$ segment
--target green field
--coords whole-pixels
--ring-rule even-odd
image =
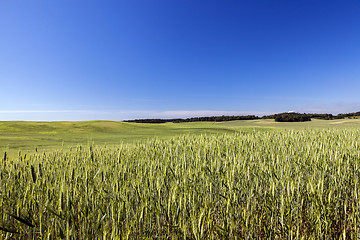
[[[304,122],[298,122],[294,123],[290,122],[276,122],[272,119],[261,119],[259,120],[255,120],[231,121],[227,122],[217,123],[218,126],[227,127],[243,128],[244,127],[262,128],[285,129],[334,129],[355,128],[360,128],[360,119],[348,119],[326,120],[312,119],[312,121]]]
[[[156,136],[160,138],[167,138],[181,134],[198,134],[234,131],[223,127],[216,127],[211,123],[207,123],[195,124],[191,123],[187,124],[141,124],[120,122],[104,121],[86,121],[84,122],[0,122],[0,149],[3,151],[8,151],[12,152],[20,150],[28,150],[32,151],[36,148],[45,151],[52,149],[57,149],[62,147],[66,148],[70,146],[95,144],[98,145],[114,145],[122,143],[133,143],[141,140],[145,140]]]
[[[272,120],[250,120],[223,122],[216,123],[212,122],[176,123],[154,124],[146,124],[106,121],[65,122],[0,122],[0,151],[6,151],[9,153],[17,153],[19,150],[25,152],[32,152],[36,148],[40,151],[46,151],[63,147],[67,147],[79,145],[87,145],[91,144],[112,146],[121,143],[131,143],[156,137],[162,139],[168,139],[174,136],[183,135],[218,134],[230,132],[278,130],[317,128],[325,129],[342,128],[360,128],[360,119],[322,120],[313,119],[311,122],[295,123],[279,123]]]
[[[0,161],[0,239],[345,239],[360,239],[360,189],[360,119],[329,120],[318,120],[302,123],[276,123],[271,120],[238,121],[213,123],[207,122],[186,123],[144,124],[102,121],[80,122],[0,122],[0,138],[4,154]]]

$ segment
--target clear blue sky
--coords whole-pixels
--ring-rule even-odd
[[[249,0],[245,1],[150,0],[113,1],[33,0],[29,1],[5,0],[0,5],[0,120],[79,120],[100,119],[117,120],[152,117],[184,117],[205,115],[262,114],[293,110],[303,112],[341,112],[360,111],[360,0],[341,1],[291,0]]]

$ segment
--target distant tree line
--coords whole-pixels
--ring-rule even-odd
[[[304,113],[302,114],[298,113],[294,113],[296,114],[307,117],[316,119],[329,120],[339,119],[350,118],[360,117],[360,112],[355,112],[353,113],[343,113],[333,116],[335,115],[324,113],[325,114],[309,113]],[[276,117],[277,116],[281,114],[295,114],[293,113],[282,113],[278,114],[268,115],[262,117],[262,119],[275,119]]]
[[[173,119],[142,119],[128,120],[124,122],[146,123],[162,123],[171,122],[175,123],[190,122],[199,122],[199,121],[216,122],[230,121],[239,120],[247,120],[260,119],[259,117],[254,115],[240,116],[221,116],[201,117],[196,117],[183,119],[179,118]]]
[[[275,119],[276,122],[300,122],[311,121],[311,117],[307,114],[295,113],[278,113],[280,114],[275,114],[270,116],[266,116],[266,119]]]
[[[352,113],[339,114],[334,118],[338,119],[349,118],[356,117],[360,117],[360,112],[356,112]]]
[[[299,121],[311,121],[311,118],[319,119],[328,120],[334,119],[334,116],[331,114],[321,114],[299,113],[294,113],[290,112],[292,113],[281,113],[270,115],[263,116],[262,119],[277,119],[280,121],[286,120],[286,119],[290,122],[294,122],[297,118],[298,120]]]
[[[334,116],[331,114],[311,114],[307,113],[309,114],[305,114],[311,118],[320,119],[326,120],[330,120],[334,119]]]
[[[197,122],[201,121],[214,122],[218,122],[239,120],[243,120],[266,119],[274,119],[278,122],[298,122],[311,121],[312,118],[326,120],[340,119],[356,117],[360,117],[360,112],[348,113],[335,115],[324,113],[325,114],[309,113],[298,113],[291,112],[287,113],[281,113],[269,115],[264,116],[260,118],[260,117],[254,115],[240,116],[224,116],[198,117],[188,118],[184,119],[180,118],[168,119],[142,119],[128,120],[124,122],[147,123],[164,123],[171,122],[175,123],[190,122]]]

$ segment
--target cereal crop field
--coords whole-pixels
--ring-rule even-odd
[[[21,153],[11,156],[6,154],[1,158],[0,193],[0,239],[356,239],[360,237],[359,185],[360,175],[360,132],[357,128],[309,129],[223,132],[224,133],[173,136],[165,139],[153,138],[133,143],[120,143],[116,145],[74,145],[55,150]]]

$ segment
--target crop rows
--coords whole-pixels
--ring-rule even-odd
[[[251,132],[224,135],[184,136],[165,141],[155,139],[136,144],[113,147],[80,146],[65,150],[27,155],[19,154],[18,158],[10,158],[5,155],[0,162],[0,239],[215,239],[358,239],[360,235],[359,189],[360,171],[360,130],[302,130],[296,131]]]

